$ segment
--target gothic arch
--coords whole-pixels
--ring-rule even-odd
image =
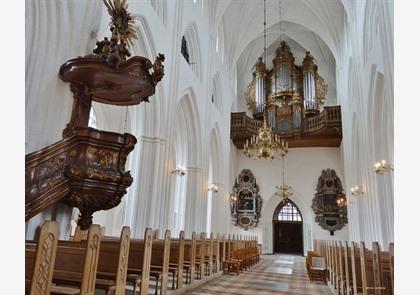
[[[201,130],[196,103],[196,98],[192,88],[189,88],[184,91],[184,95],[180,99],[176,108],[174,129],[175,133],[175,150],[177,154],[177,159],[184,161],[186,166],[199,166],[201,157]],[[182,152],[178,150],[182,147]]]
[[[220,77],[220,72],[217,72],[214,76],[212,82],[212,92],[214,103],[214,104],[219,111],[222,112],[223,112],[223,96],[222,85]]]
[[[144,103],[130,108],[133,120],[132,121],[135,126],[133,126],[133,130],[136,136],[142,135],[155,136],[160,134],[161,124],[161,119],[160,114],[164,112],[164,92],[162,82],[157,85],[155,96],[154,94],[150,99],[150,103]],[[139,55],[148,58],[152,63],[159,52],[156,51],[155,43],[148,22],[144,16],[140,15],[136,23],[136,32],[139,40],[134,40],[133,49],[131,47],[132,55]]]
[[[167,8],[166,10],[167,5],[166,0],[150,0],[150,3],[152,7],[164,25],[166,25],[167,21]]]
[[[280,202],[277,206],[273,214],[273,221],[279,221],[279,215],[282,210],[285,206],[289,204],[294,208],[296,208],[297,212],[298,215],[300,220],[296,220],[299,222],[303,222],[303,217],[301,212],[298,206],[290,199],[288,199],[288,200],[284,202]],[[290,221],[295,221],[293,220],[292,220]]]
[[[372,49],[378,36],[380,28],[380,21],[377,4],[373,1],[366,1],[365,9],[364,24],[363,53],[364,63],[366,64],[368,60],[369,55]]]
[[[203,77],[202,70],[202,57],[200,44],[198,31],[197,26],[195,22],[192,22],[187,25],[183,35],[186,39],[190,57],[189,59],[191,68],[199,80],[202,81]]]
[[[261,214],[261,218],[260,223],[262,226],[264,245],[263,253],[272,253],[273,249],[272,247],[273,245],[272,222],[275,209],[280,203],[279,197],[275,195],[273,190],[273,194],[269,199],[264,198],[263,206]],[[293,197],[291,199],[297,206],[300,210],[301,215],[304,222],[304,226],[307,225],[310,230],[317,225],[313,223],[315,216],[311,206],[310,200],[308,200],[298,191],[294,187],[293,192]],[[312,241],[312,239],[304,240],[304,245],[305,253],[312,249]]]
[[[224,22],[222,18],[222,20],[218,26],[216,38],[216,46],[217,54],[219,54],[221,63],[223,64],[224,63],[225,47],[225,37]]]
[[[369,94],[371,101],[369,122],[372,130],[371,138],[373,138],[372,146],[375,147],[373,151],[376,157],[385,158],[393,155],[393,114],[388,105],[388,101],[385,97],[385,79],[383,74],[377,70],[375,64],[372,69],[372,76]]]
[[[221,183],[221,179],[218,178],[222,176],[223,166],[222,157],[221,139],[219,127],[217,123],[216,123],[214,127],[211,129],[210,134],[209,147],[210,145],[210,160],[212,165],[213,171],[213,181],[217,183]]]

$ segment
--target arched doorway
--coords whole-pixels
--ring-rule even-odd
[[[274,212],[273,219],[273,253],[286,253],[303,255],[303,221],[301,212],[294,202],[289,199],[285,201],[280,202]]]

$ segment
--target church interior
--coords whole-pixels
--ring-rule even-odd
[[[18,282],[27,294],[135,294],[371,294],[392,295],[394,291],[394,3],[389,0],[68,0],[25,0],[25,125],[24,194],[25,284]]]

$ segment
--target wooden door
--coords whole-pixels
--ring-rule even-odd
[[[303,223],[299,222],[291,222],[273,221],[273,253],[281,253],[296,254],[303,255]]]

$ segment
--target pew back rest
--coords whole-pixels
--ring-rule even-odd
[[[38,242],[35,244],[29,242],[27,248],[25,245],[25,278],[31,280],[29,294],[49,294],[51,289],[53,272],[55,263],[57,246],[59,234],[59,228],[57,222],[53,221],[45,221],[43,224],[39,233]]]
[[[99,225],[94,224],[89,227],[87,241],[76,242],[60,241],[58,245],[55,270],[59,270],[72,272],[81,273],[82,279],[80,289],[81,294],[94,294],[97,269],[99,257],[101,238],[101,229]]]

